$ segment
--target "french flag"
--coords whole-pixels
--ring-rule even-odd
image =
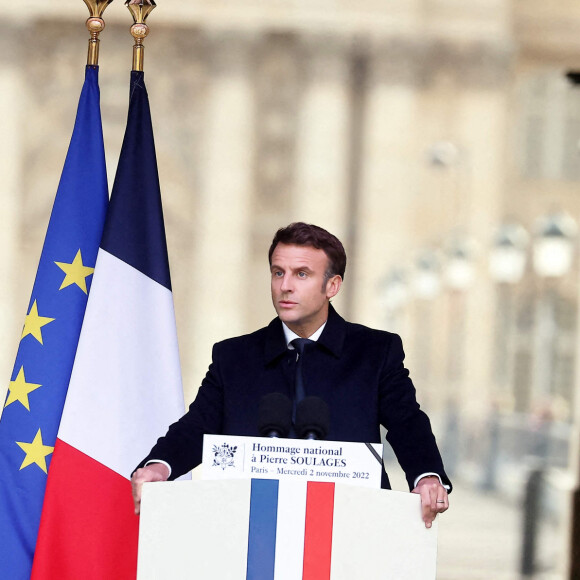
[[[166,428],[183,414],[184,408],[175,321],[161,200],[148,98],[142,72],[132,71],[128,122],[73,369],[50,469],[32,571],[33,580],[75,580],[134,579],[136,575],[139,518],[134,515],[131,493],[130,476],[140,458],[145,455]]]

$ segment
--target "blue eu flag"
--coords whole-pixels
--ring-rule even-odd
[[[2,577],[14,580],[29,579],[45,492],[47,474],[67,392],[108,203],[108,192],[101,121],[97,66],[87,66],[74,129],[51,215],[10,383],[0,422],[0,557]]]

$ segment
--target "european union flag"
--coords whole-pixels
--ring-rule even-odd
[[[52,211],[15,363],[0,423],[0,557],[2,577],[14,580],[29,579],[44,497],[47,475],[66,396],[108,204],[108,191],[100,110],[100,97],[98,83],[98,66],[87,66],[74,129]]]

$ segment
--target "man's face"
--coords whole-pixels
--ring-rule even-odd
[[[307,246],[289,245],[279,243],[275,248],[272,255],[271,276],[271,291],[274,307],[280,319],[292,330],[298,335],[306,338],[315,332],[327,319],[329,299],[338,293],[342,280],[337,274],[325,282],[324,278],[328,265],[328,259],[324,251]]]

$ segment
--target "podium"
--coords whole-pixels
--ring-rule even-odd
[[[346,445],[364,445],[328,442],[328,453],[335,447],[341,461],[333,459],[331,471],[314,472],[320,480],[313,481],[301,476],[301,468],[292,476],[277,478],[272,469],[267,479],[251,478],[257,464],[247,458],[248,451],[260,444],[250,438],[232,438],[226,443],[211,441],[211,453],[204,460],[209,481],[181,481],[144,484],[142,493],[137,580],[329,580],[436,580],[437,520],[427,530],[421,518],[420,496],[414,494],[379,489],[362,482],[355,486],[347,475],[358,474],[357,449],[351,450]],[[292,457],[308,456],[324,442],[297,442],[293,440],[280,440],[266,456],[260,452],[264,465],[271,465],[275,457],[287,454],[286,441],[291,445]],[[328,474],[334,474],[338,463],[343,471],[341,480],[329,481]],[[221,472],[232,473],[232,479],[214,478]],[[247,459],[237,463],[231,459],[238,455]],[[363,459],[368,450],[360,448]],[[349,471],[356,464],[356,471]]]

